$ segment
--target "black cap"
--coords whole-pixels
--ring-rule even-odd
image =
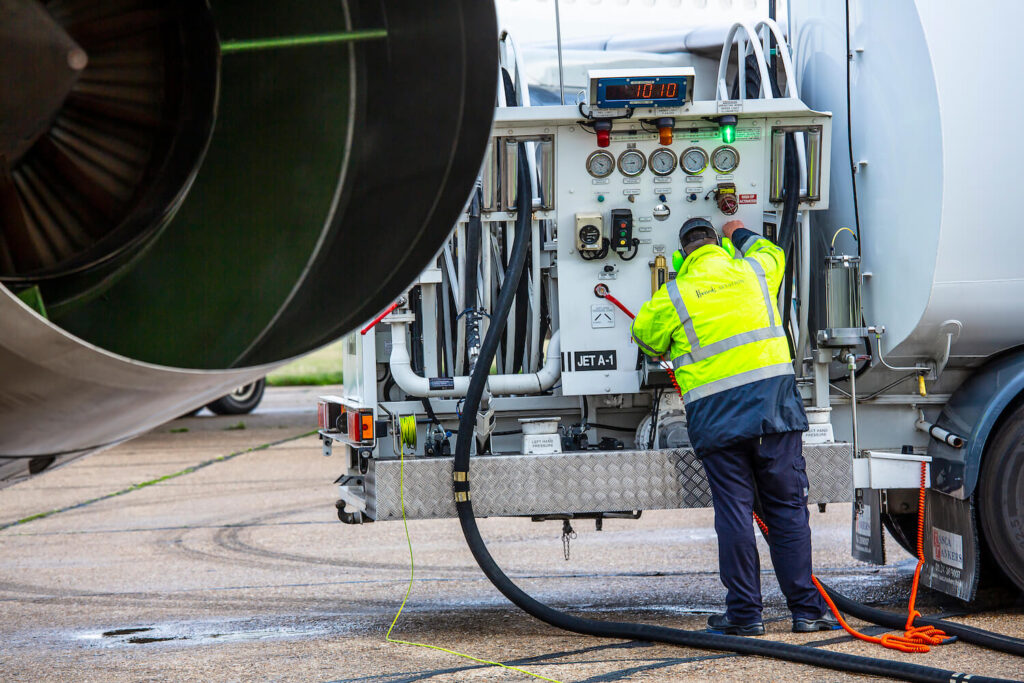
[[[680,247],[684,249],[689,243],[706,239],[713,239],[718,240],[718,234],[712,223],[708,220],[703,218],[690,218],[684,223],[679,232],[679,239]]]

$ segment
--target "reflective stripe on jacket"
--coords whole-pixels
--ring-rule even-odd
[[[721,246],[704,246],[688,255],[675,280],[666,284],[640,310],[632,326],[632,336],[644,352],[652,356],[669,355],[687,408],[690,436],[698,455],[742,439],[783,431],[806,430],[808,424],[796,389],[792,361],[776,302],[785,267],[783,251],[769,241],[748,230],[738,230]]]

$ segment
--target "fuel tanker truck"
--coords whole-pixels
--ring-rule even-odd
[[[946,3],[792,0],[780,25],[763,16],[731,26],[689,26],[686,11],[651,10],[650,32],[604,33],[526,47],[503,35],[497,112],[476,192],[428,267],[385,309],[345,341],[345,391],[319,401],[322,452],[340,456],[338,512],[345,523],[459,516],[466,530],[465,505],[480,515],[517,515],[562,522],[568,535],[572,519],[638,516],[644,510],[711,505],[702,467],[689,447],[685,409],[663,365],[641,354],[630,334],[630,316],[671,277],[679,227],[690,218],[705,218],[718,227],[736,218],[786,249],[788,269],[779,304],[811,426],[804,443],[811,503],[853,501],[852,550],[857,559],[884,564],[887,536],[915,556],[919,534],[924,552],[923,584],[969,601],[985,577],[1024,588],[1024,283],[1018,245],[1017,171],[1024,148],[1007,116],[1024,105],[1024,97],[1003,69],[1024,15],[1019,2],[986,3],[953,12]],[[616,3],[563,4],[563,26],[579,15],[615,14]],[[491,368],[481,397],[472,396],[472,369],[482,361]],[[529,241],[523,275],[508,272],[521,234]],[[516,287],[508,320],[494,312],[505,287]],[[500,325],[493,361],[480,355],[493,326]],[[470,470],[460,467],[460,442],[469,439]]]
[[[694,26],[683,10],[651,12],[652,33],[599,36],[521,49],[498,29],[493,5],[475,0],[282,2],[278,0],[0,0],[0,485],[21,481],[188,412],[347,332],[344,391],[319,402],[322,449],[339,460],[339,517],[347,522],[454,516],[470,501],[469,476],[452,462],[471,453],[477,512],[562,520],[638,516],[643,510],[709,506],[708,485],[687,441],[685,408],[660,364],[641,355],[629,335],[629,318],[673,273],[674,235],[691,216],[720,225],[734,217],[785,248],[790,266],[779,304],[812,428],[804,439],[812,503],[853,501],[853,552],[861,560],[885,561],[883,528],[907,549],[914,546],[921,488],[925,489],[925,584],[970,601],[983,575],[999,576],[1024,589],[1024,287],[1018,253],[1017,167],[1024,149],[1011,122],[1024,97],[1006,68],[1024,7],[1012,2],[982,3],[953,15],[944,2],[792,0],[780,25],[765,17],[719,28]],[[490,373],[481,399],[471,379],[482,357]],[[616,3],[565,3],[591,17]]]

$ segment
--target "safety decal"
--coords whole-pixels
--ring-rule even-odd
[[[454,390],[455,386],[454,378],[450,377],[433,377],[428,380],[430,390],[435,391],[449,391]]]
[[[757,204],[757,194],[738,194],[738,203],[742,205],[745,204]]]

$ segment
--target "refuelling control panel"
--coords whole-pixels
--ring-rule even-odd
[[[807,166],[807,182],[801,193],[801,209],[827,209],[831,129],[830,115],[810,110],[797,100],[693,101],[694,69],[677,69],[593,71],[590,75],[589,102],[579,107],[547,107],[526,118],[512,108],[499,111],[493,150],[502,155],[502,169],[514,162],[514,142],[537,139],[542,207],[558,227],[557,258],[562,360],[561,391],[567,395],[602,395],[639,392],[648,370],[631,338],[629,318],[593,293],[599,282],[634,312],[676,273],[671,270],[672,254],[678,247],[678,230],[687,219],[701,216],[719,227],[736,218],[756,232],[766,232],[782,205],[786,139],[790,133],[802,145]],[[499,197],[491,197],[491,205],[509,205]],[[508,183],[494,183],[490,186],[509,188]],[[489,177],[485,170],[485,195]]]

